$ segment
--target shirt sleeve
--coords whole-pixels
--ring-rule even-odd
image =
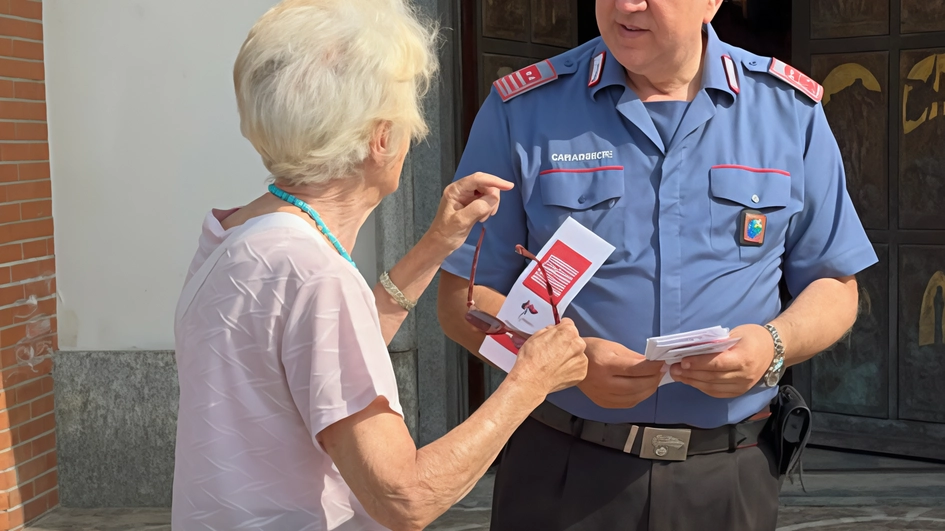
[[[510,126],[506,112],[507,108],[493,89],[477,115],[459,166],[455,175],[454,181],[476,172],[489,173],[514,183],[515,187],[510,191],[502,193],[498,212],[485,223],[486,230],[477,267],[475,283],[492,288],[501,293],[508,293],[524,266],[523,258],[515,253],[515,244],[527,244],[526,218],[521,193],[521,173],[515,162],[516,150],[510,136]],[[462,247],[453,253],[441,267],[448,272],[468,280],[476,244],[480,235],[482,224],[477,224]]]
[[[374,306],[354,279],[342,274],[309,279],[298,291],[285,325],[280,352],[288,386],[294,402],[313,439],[325,428],[364,409],[378,397],[384,396],[394,412],[403,416],[391,361],[381,334]]]
[[[785,278],[790,292],[795,297],[814,281],[823,278],[835,278],[853,275],[877,262],[876,254],[858,217],[846,188],[846,180],[839,147],[829,127],[822,106],[818,103],[807,128],[804,164],[804,209],[794,217],[788,229],[784,267]]]

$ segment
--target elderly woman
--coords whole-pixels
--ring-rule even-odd
[[[581,382],[587,368],[583,342],[569,321],[534,334],[522,347],[516,365],[498,391],[468,420],[442,438],[418,450],[407,431],[386,346],[445,258],[462,244],[474,224],[487,218],[498,207],[499,193],[512,185],[496,177],[477,173],[446,188],[435,221],[415,247],[371,291],[348,254],[364,221],[381,200],[396,189],[409,143],[426,132],[418,102],[434,71],[433,35],[400,0],[288,0],[265,14],[252,29],[237,58],[234,75],[242,132],[260,154],[273,180],[268,192],[242,208],[208,213],[175,321],[180,396],[173,505],[173,528],[185,530],[212,529],[329,530],[421,529],[466,494],[497,455],[514,430],[548,393]]]

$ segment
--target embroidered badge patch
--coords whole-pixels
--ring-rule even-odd
[[[806,75],[797,70],[793,67],[775,58],[773,58],[768,72],[785,81],[809,97],[816,102],[820,102],[824,94],[824,90],[822,86]]]
[[[531,90],[555,80],[558,76],[550,61],[545,60],[507,75],[495,81],[493,84],[503,101],[506,102],[515,97]]]
[[[746,209],[741,212],[739,223],[739,243],[744,246],[759,246],[763,245],[766,231],[766,216],[757,210]]]

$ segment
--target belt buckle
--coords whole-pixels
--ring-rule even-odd
[[[643,432],[643,438],[640,450],[640,457],[645,459],[671,461],[686,461],[691,434],[691,429],[669,429],[646,427]]]

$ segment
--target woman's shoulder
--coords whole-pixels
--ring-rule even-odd
[[[354,267],[338,254],[336,250],[327,243],[319,232],[298,216],[286,213],[274,213],[249,220],[246,225],[255,224],[249,227],[242,248],[247,254],[246,258],[260,263],[264,268],[273,270],[307,284],[334,284],[342,286],[349,290],[371,291],[363,278]]]

